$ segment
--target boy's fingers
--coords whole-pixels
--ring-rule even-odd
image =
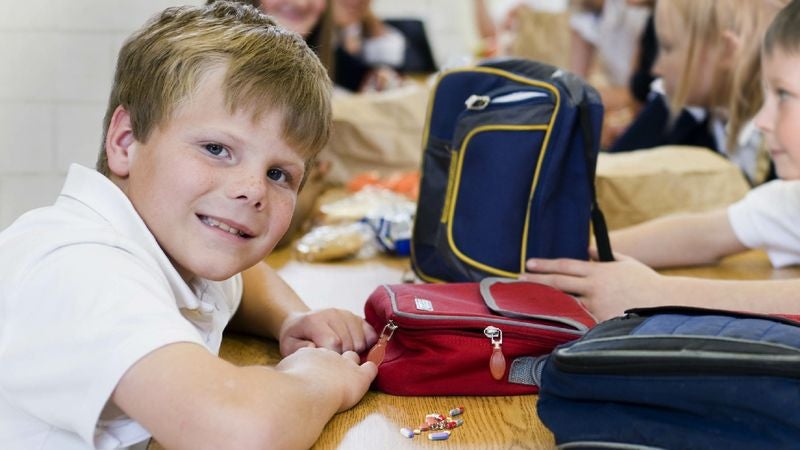
[[[566,275],[554,274],[546,274],[526,273],[520,275],[520,279],[533,282],[547,285],[564,292],[581,296],[586,294],[587,287],[585,278]]]
[[[585,261],[564,258],[556,259],[535,259],[529,259],[526,263],[526,269],[531,272],[538,273],[551,273],[568,275],[585,277],[589,274],[590,268],[592,263]]]
[[[360,356],[356,353],[353,351],[346,351],[341,355],[344,357],[358,364],[360,364]]]
[[[361,320],[361,324],[364,334],[367,346],[371,346],[378,341],[378,335],[376,331],[369,323],[364,320]]]
[[[366,346],[363,327],[362,329],[360,318],[349,312],[345,311],[340,311],[339,313],[341,322],[343,322],[346,327],[349,338],[349,345],[347,339],[343,339],[342,351],[348,351],[350,350],[360,352],[364,350]]]
[[[300,349],[305,348],[314,348],[317,346],[312,342],[307,340],[303,340],[294,338],[287,338],[281,342],[280,347],[281,353],[283,356],[287,356],[295,352]]]
[[[351,350],[353,343],[347,325],[338,320],[326,321],[325,326],[314,332],[313,339],[318,345],[337,352],[341,353],[345,350]]]

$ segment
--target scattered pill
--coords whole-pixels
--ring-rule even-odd
[[[448,439],[450,435],[450,431],[440,431],[442,432],[437,432],[428,434],[428,439],[431,440],[446,440]]]
[[[463,406],[459,406],[459,407],[452,409],[448,412],[451,417],[460,415],[464,412],[464,408]]]
[[[401,434],[407,438],[413,438],[417,433],[413,432],[415,431],[407,428],[401,428],[400,431]]]

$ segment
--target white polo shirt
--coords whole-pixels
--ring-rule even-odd
[[[73,164],[55,205],[26,213],[0,234],[0,450],[33,449],[41,450],[106,449],[125,447],[148,438],[150,434],[107,401],[124,373],[143,356],[169,343],[190,342],[205,346],[211,352],[218,353],[223,329],[237,308],[243,291],[240,275],[220,283],[200,279],[188,286],[181,278],[127,198],[111,181],[95,171]]]
[[[728,208],[728,217],[735,234],[741,243],[749,248],[759,248],[766,251],[773,266],[780,267],[800,264],[800,181],[774,180],[754,188],[741,200]]]

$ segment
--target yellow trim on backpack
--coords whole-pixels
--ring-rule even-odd
[[[550,124],[547,125],[484,125],[471,130],[465,138],[459,151],[456,173],[452,175],[454,180],[452,191],[450,198],[446,199],[445,205],[448,207],[446,228],[448,244],[453,252],[459,259],[472,266],[493,274],[508,277],[515,277],[519,274],[499,269],[474,260],[460,251],[454,242],[453,233],[453,222],[460,183],[461,174],[465,157],[467,145],[474,135],[488,131],[546,131],[536,170],[540,167],[542,157],[550,130]],[[530,211],[531,204],[528,200],[525,218],[521,251],[524,259],[524,246],[527,241],[527,232],[529,227]],[[534,174],[534,189],[537,178]]]
[[[523,232],[522,247],[520,251],[521,258],[520,273],[524,271],[526,254],[525,248],[529,231],[530,208],[531,202],[534,196],[546,150],[549,141],[553,123],[558,114],[561,104],[559,90],[550,83],[537,80],[532,80],[525,76],[492,67],[465,67],[445,71],[439,74],[431,90],[431,95],[427,106],[426,119],[421,146],[423,155],[421,159],[420,174],[424,174],[424,155],[429,137],[432,112],[436,92],[441,81],[450,74],[462,72],[480,72],[493,74],[516,81],[520,83],[545,89],[551,92],[554,96],[554,108],[550,121],[547,125],[542,147],[536,167],[530,193]],[[519,273],[513,273],[490,267],[472,260],[457,250],[452,241],[452,234],[451,225],[452,221],[451,212],[448,212],[448,242],[455,254],[464,261],[493,274],[509,277],[517,277]],[[416,273],[423,281],[440,283],[445,281],[423,273],[420,265],[414,264],[417,268]],[[455,201],[456,187],[452,201],[448,201],[449,195],[445,198],[442,217],[445,217],[445,211],[455,209],[451,207]],[[411,261],[416,261],[413,239],[413,229],[410,250]],[[460,175],[460,161],[457,171]],[[459,161],[463,157],[460,150]],[[448,179],[448,189],[452,181]],[[456,177],[456,185],[460,178]],[[473,130],[469,137],[477,130]],[[453,166],[451,158],[451,171]],[[535,125],[542,128],[542,125]],[[465,138],[465,142],[469,139]]]

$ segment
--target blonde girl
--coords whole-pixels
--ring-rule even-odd
[[[765,181],[769,165],[768,157],[762,148],[760,136],[750,124],[762,101],[760,81],[759,44],[771,20],[787,2],[786,0],[664,0],[656,3],[655,24],[659,47],[659,54],[653,70],[661,78],[664,93],[669,100],[669,108],[674,119],[687,108],[698,122],[703,122],[710,113],[710,131],[715,147],[740,167],[754,185]],[[688,143],[679,141],[663,143]],[[632,127],[641,126],[635,122]]]
[[[668,144],[706,145],[725,155],[740,167],[754,186],[768,178],[769,160],[762,146],[760,135],[750,123],[761,104],[759,44],[771,20],[788,0],[665,0],[656,3],[655,26],[659,49],[653,72],[660,78],[654,87],[654,93],[667,96],[670,115],[659,103],[664,101],[661,95],[652,95],[652,100],[621,138],[611,146],[611,151],[623,151]]]
[[[716,280],[659,275],[650,268],[710,264],[728,255],[755,248],[764,249],[774,267],[800,265],[800,124],[800,0],[794,0],[780,12],[764,38],[761,85],[756,91],[764,101],[753,121],[763,134],[765,143],[780,178],[753,188],[745,198],[725,209],[706,212],[668,216],[612,233],[611,238],[614,249],[631,256],[616,254],[616,262],[602,263],[573,260],[529,260],[527,266],[529,272],[519,278],[544,283],[574,294],[600,319],[612,317],[633,306],[684,305],[770,313],[800,314],[798,298],[800,279],[760,280]],[[686,91],[686,98],[690,98],[692,91]]]

